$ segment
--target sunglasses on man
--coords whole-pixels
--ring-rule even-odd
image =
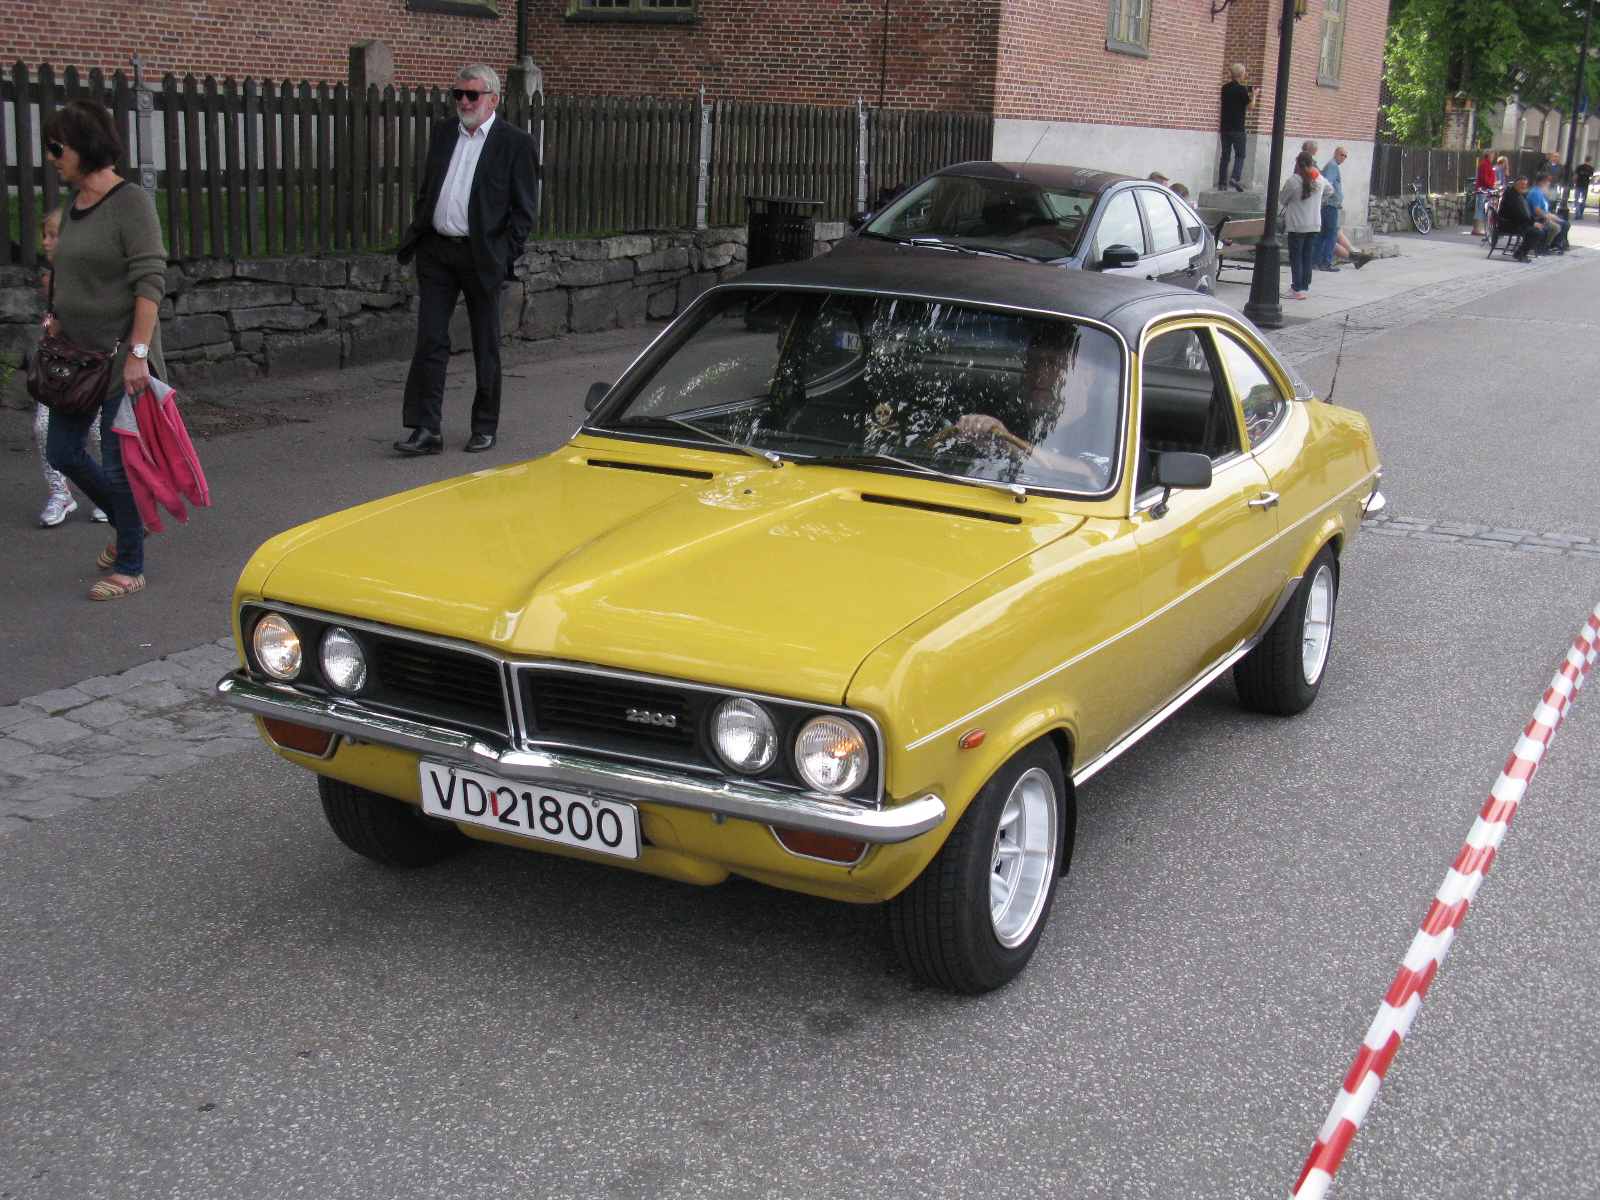
[[[458,101],[465,99],[476,104],[480,96],[494,94],[491,92],[468,89],[453,88],[450,93],[453,100]]]

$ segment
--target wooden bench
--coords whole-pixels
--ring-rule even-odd
[[[1241,219],[1224,217],[1217,222],[1213,230],[1218,247],[1219,262],[1218,267],[1219,281],[1223,270],[1230,268],[1245,271],[1253,270],[1255,246],[1239,244],[1241,239],[1262,237],[1265,222],[1263,217]],[[1233,245],[1224,245],[1224,240],[1233,241]]]

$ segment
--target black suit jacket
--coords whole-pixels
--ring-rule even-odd
[[[498,115],[489,129],[475,172],[468,204],[469,237],[473,261],[486,290],[495,291],[504,280],[514,278],[514,265],[537,218],[539,167],[534,137]],[[401,264],[410,263],[421,240],[433,226],[433,216],[458,137],[459,120],[452,118],[438,122],[433,129],[422,185],[417,196],[413,221],[398,245],[396,255]]]

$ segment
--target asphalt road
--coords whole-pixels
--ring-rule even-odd
[[[1078,853],[1033,967],[1001,993],[965,1000],[917,988],[891,964],[877,913],[733,881],[709,891],[493,846],[416,874],[389,872],[346,853],[324,828],[309,777],[258,747],[0,840],[0,1198],[447,1197],[1285,1197],[1421,916],[1549,675],[1600,591],[1600,562],[1368,534],[1347,553],[1332,666],[1317,706],[1291,721],[1242,713],[1224,680],[1082,790]],[[1596,916],[1600,693],[1579,697],[1334,1188],[1336,1197],[1576,1197],[1596,1194],[1600,921]],[[1398,514],[1600,535],[1592,457],[1600,265],[1585,265],[1346,349],[1335,398],[1372,414]],[[354,493],[396,468],[367,447],[355,403],[302,435],[346,428]],[[216,440],[214,460],[253,439],[258,460],[294,466],[283,427]],[[1328,355],[1300,368],[1321,389],[1334,368]],[[587,385],[586,364],[571,373],[570,407]],[[308,503],[280,485],[277,504]]]

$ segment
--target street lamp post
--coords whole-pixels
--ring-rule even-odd
[[[1583,100],[1586,64],[1588,59],[1591,29],[1594,10],[1594,0],[1589,0],[1586,13],[1585,27],[1578,61],[1569,122],[1569,135],[1565,159],[1566,165],[1563,199],[1563,203],[1570,203],[1576,146],[1576,133],[1579,120],[1579,107]]]
[[[1277,195],[1283,160],[1283,142],[1285,136],[1294,21],[1298,15],[1298,0],[1283,0],[1276,88],[1267,179],[1268,185],[1262,235],[1256,245],[1250,297],[1243,310],[1259,327],[1274,329],[1282,327],[1283,322],[1280,295],[1280,271],[1281,255],[1277,232]]]

